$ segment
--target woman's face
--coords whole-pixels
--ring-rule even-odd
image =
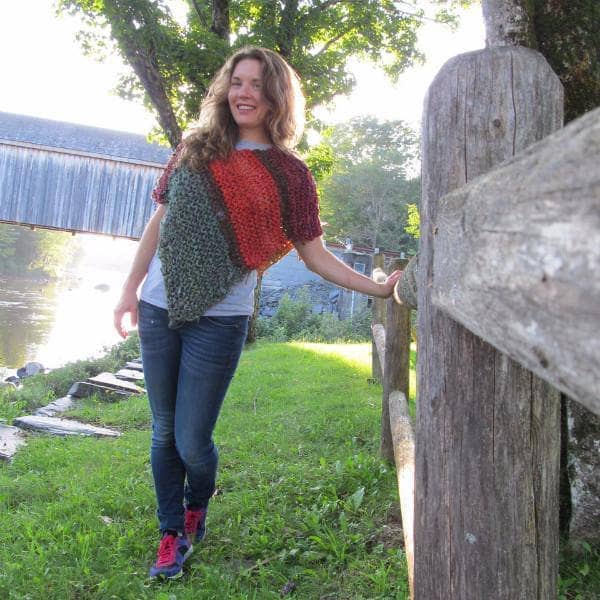
[[[246,58],[237,63],[232,74],[228,96],[229,107],[240,133],[239,139],[261,143],[270,143],[269,137],[265,127],[265,121],[270,107],[263,94],[262,65],[258,59]]]

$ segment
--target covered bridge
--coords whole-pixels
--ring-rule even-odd
[[[76,232],[90,232],[135,239],[140,237],[144,226],[152,211],[151,191],[171,152],[169,148],[150,143],[141,135],[0,112],[0,222],[19,224]]]

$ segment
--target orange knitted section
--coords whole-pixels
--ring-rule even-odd
[[[232,153],[227,159],[211,161],[209,169],[221,193],[237,243],[238,250],[246,267],[251,270],[255,269],[262,270],[270,265],[274,258],[286,253],[293,247],[284,230],[281,209],[280,192],[272,176],[259,159],[256,153],[250,150],[243,150]]]

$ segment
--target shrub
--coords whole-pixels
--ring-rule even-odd
[[[329,313],[317,314],[313,313],[308,291],[304,287],[294,300],[288,294],[284,295],[274,316],[270,318],[260,317],[257,322],[257,337],[278,342],[297,340],[300,341],[319,342],[364,341],[369,340],[371,335],[371,310],[367,309],[354,314],[352,319],[340,320],[335,314]]]
[[[106,354],[100,358],[75,361],[67,364],[46,374],[40,374],[24,379],[21,389],[0,388],[0,421],[8,421],[24,412],[33,410],[48,403],[57,398],[66,395],[74,382],[81,381],[105,371],[112,372],[124,366],[126,362],[139,356],[139,340],[136,333],[123,342],[109,348],[105,348]]]

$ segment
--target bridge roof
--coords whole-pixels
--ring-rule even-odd
[[[19,144],[40,146],[65,151],[105,156],[109,158],[162,165],[166,163],[171,153],[168,147],[148,143],[143,135],[39,118],[31,116],[0,112],[0,144],[2,140]]]

